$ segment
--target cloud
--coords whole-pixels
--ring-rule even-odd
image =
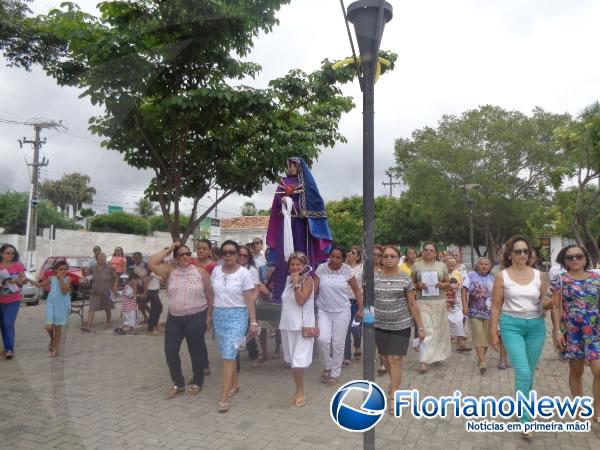
[[[385,30],[381,47],[399,53],[396,70],[383,76],[375,88],[375,193],[382,196],[390,191],[382,185],[385,170],[394,164],[393,147],[396,137],[409,137],[413,129],[435,125],[443,114],[457,114],[486,103],[528,112],[538,105],[549,111],[576,113],[597,99],[597,81],[600,77],[600,60],[594,57],[600,13],[600,3],[592,1],[566,2],[555,0],[514,0],[498,2],[424,0],[419,2],[393,1],[394,17]],[[100,149],[96,138],[87,132],[87,119],[97,112],[86,98],[79,99],[77,89],[57,87],[54,81],[36,69],[31,73],[3,67],[0,71],[0,118],[26,120],[36,117],[67,121],[71,135],[47,130],[48,141],[42,150],[51,162],[45,173],[48,178],[59,178],[63,173],[76,171],[89,174],[98,192],[98,209],[113,203],[133,208],[152,174],[128,167],[118,153]],[[351,54],[339,3],[335,1],[296,0],[279,11],[280,25],[270,34],[259,36],[249,59],[261,64],[264,69],[254,84],[260,86],[294,68],[300,68],[307,72],[317,69],[323,59],[341,59]],[[355,83],[344,88],[345,94],[354,96],[357,108],[342,119],[340,127],[349,142],[324,151],[312,169],[325,200],[362,193],[362,107],[359,86]],[[0,124],[0,151],[4,167],[11,167],[0,178],[0,189],[27,190],[28,176],[23,156],[31,157],[31,149],[19,149],[15,139],[32,136],[32,128]],[[230,197],[220,207],[222,216],[238,214],[246,198]],[[251,199],[260,208],[270,207],[274,186],[269,186]],[[43,12],[56,4],[38,0],[34,5],[35,12]],[[87,11],[93,11],[94,0],[81,3]]]

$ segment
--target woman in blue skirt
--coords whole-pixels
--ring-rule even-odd
[[[229,399],[240,390],[236,368],[236,357],[240,342],[244,339],[250,318],[249,338],[256,336],[258,325],[256,321],[255,308],[255,286],[249,271],[238,263],[239,245],[235,242],[227,239],[221,246],[222,265],[215,267],[212,273],[211,278],[214,294],[214,305],[212,321],[220,352],[224,362],[223,369],[223,389],[219,409],[219,413],[226,413],[229,408]]]

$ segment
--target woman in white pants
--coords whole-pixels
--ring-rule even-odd
[[[349,285],[355,297],[358,307],[356,318],[362,317],[363,311],[363,302],[362,291],[351,268],[344,263],[346,256],[346,249],[336,246],[331,250],[328,262],[320,264],[315,272],[315,293],[317,297],[319,336],[318,340],[323,366],[323,372],[320,380],[327,385],[336,385],[341,372],[345,343],[346,334],[351,313],[351,305],[347,287]]]

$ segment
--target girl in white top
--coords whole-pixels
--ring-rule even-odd
[[[282,310],[279,328],[281,332],[282,343],[285,362],[290,364],[296,388],[296,392],[290,401],[297,407],[305,406],[304,381],[304,369],[310,366],[312,360],[314,339],[310,337],[304,337],[302,331],[303,327],[315,327],[313,279],[307,274],[300,276],[300,272],[307,266],[308,261],[307,256],[300,252],[296,252],[291,254],[288,260],[288,269],[289,275],[286,281],[286,286],[282,295]]]
[[[351,287],[358,305],[356,315],[357,319],[363,316],[363,299],[361,291],[355,276],[350,267],[343,262],[346,257],[346,249],[339,247],[334,247],[330,253],[328,262],[319,265],[315,273],[315,292],[317,297],[319,336],[318,341],[324,367],[321,377],[322,382],[329,385],[336,385],[341,372],[346,334],[350,318],[350,301],[347,290],[347,285]]]
[[[505,243],[501,263],[505,267],[496,278],[494,284],[490,328],[490,344],[494,349],[499,350],[499,342],[498,323],[503,342],[515,372],[515,389],[527,397],[533,388],[535,368],[544,346],[545,336],[545,323],[542,309],[552,309],[552,299],[544,299],[547,290],[546,283],[541,277],[539,271],[526,265],[532,250],[529,240],[522,236],[514,236]],[[521,422],[530,422],[530,418],[526,413],[520,418]],[[529,438],[531,433],[523,433],[523,437]]]

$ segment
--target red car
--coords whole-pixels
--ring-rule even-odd
[[[39,272],[39,282],[43,281],[49,278],[53,273],[53,265],[60,260],[65,260],[69,266],[68,275],[71,280],[72,290],[73,293],[77,292],[81,278],[83,278],[82,271],[83,267],[89,267],[92,258],[87,256],[78,256],[74,257],[60,256],[54,256],[47,258]],[[46,299],[49,291],[44,291],[41,298]]]

